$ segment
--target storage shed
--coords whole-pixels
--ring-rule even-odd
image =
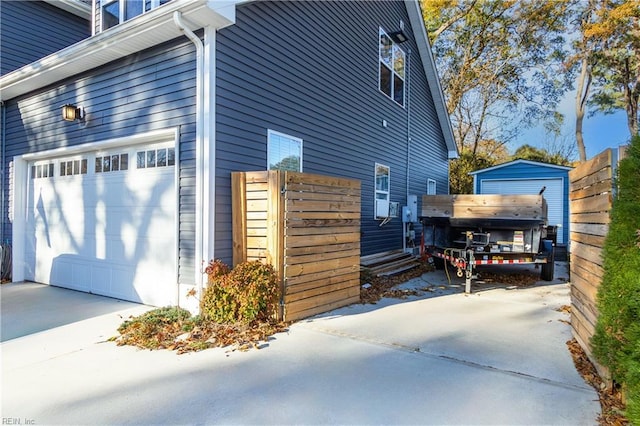
[[[474,178],[474,194],[538,194],[544,188],[544,196],[548,205],[548,224],[553,225],[560,225],[557,236],[557,244],[566,245],[569,235],[569,184],[568,173],[571,167],[519,159],[470,173]]]

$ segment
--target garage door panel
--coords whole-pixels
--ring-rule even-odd
[[[62,164],[73,160],[38,160],[43,164],[41,176],[29,180],[29,207],[26,248],[27,254],[26,278],[36,281],[113,297],[156,305],[169,305],[175,297],[177,244],[176,239],[176,191],[174,166],[138,169],[130,162],[130,169],[95,173],[95,154],[87,153],[81,156],[87,160],[86,174],[60,176]],[[152,150],[156,148],[136,146],[128,149],[131,159],[138,150]]]
[[[548,208],[547,216],[549,225],[562,225],[564,216],[563,189],[563,183],[562,179],[549,178],[551,179],[508,179],[482,180],[481,185],[481,193],[486,194],[517,194],[521,195],[528,194],[538,194],[544,186],[545,189],[543,194],[547,202]],[[557,237],[557,242],[563,243],[563,232],[558,232]]]

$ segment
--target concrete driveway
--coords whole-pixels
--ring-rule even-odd
[[[9,336],[2,344],[2,419],[20,419],[21,424],[532,424],[594,425],[600,410],[597,394],[577,374],[565,344],[570,339],[569,316],[557,310],[569,302],[568,284],[559,280],[548,285],[514,289],[503,286],[486,286],[465,297],[460,286],[448,286],[442,273],[428,273],[404,286],[422,289],[421,295],[404,300],[384,299],[376,305],[354,305],[292,325],[288,333],[277,334],[263,349],[236,353],[220,348],[181,356],[169,351],[146,351],[105,342],[126,317],[141,313],[150,307],[33,284],[2,285],[2,331]],[[48,324],[52,326],[30,326],[31,333],[12,331],[22,322]],[[84,313],[68,316],[80,300],[86,298]],[[28,292],[51,292],[44,298],[31,300]],[[56,312],[67,318],[58,322]]]

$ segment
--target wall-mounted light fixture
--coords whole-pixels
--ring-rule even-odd
[[[62,107],[62,116],[65,121],[74,121],[78,120],[83,121],[85,117],[84,109],[71,104],[67,104]]]
[[[408,40],[408,36],[405,33],[403,29],[394,32],[392,32],[388,34],[391,39],[396,43],[400,44],[405,42]]]

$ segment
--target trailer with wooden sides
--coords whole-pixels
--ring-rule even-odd
[[[470,294],[472,281],[476,276],[476,266],[484,265],[541,264],[541,279],[548,281],[553,280],[554,270],[554,252],[556,227],[547,225],[547,204],[542,194],[536,195],[458,194],[460,195],[423,195],[420,219],[423,226],[423,241],[421,248],[424,254],[436,260],[450,264],[456,269],[459,277],[465,277],[465,291]]]

